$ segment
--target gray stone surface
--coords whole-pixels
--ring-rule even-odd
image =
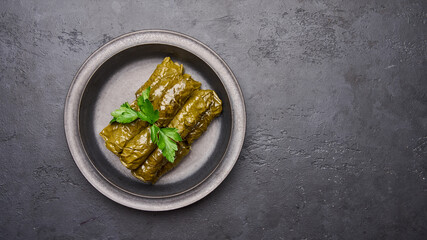
[[[0,239],[134,239],[138,236],[149,239],[424,239],[427,233],[427,52],[427,2],[422,0],[344,1],[333,0],[245,1],[179,1],[159,3],[155,1],[2,1],[0,12],[0,186]],[[136,30],[157,28],[174,30],[197,38],[215,50],[229,65],[238,79],[246,100],[248,124],[245,144],[237,164],[223,184],[203,200],[180,210],[156,213],[133,210],[109,200],[91,186],[78,170],[68,150],[63,130],[63,112],[65,96],[75,73],[87,57],[100,46],[115,37]]]

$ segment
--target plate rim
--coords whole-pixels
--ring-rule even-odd
[[[152,211],[164,211],[182,208],[200,200],[217,188],[226,178],[237,161],[243,146],[246,130],[246,114],[244,97],[236,78],[230,68],[221,57],[205,44],[194,38],[178,32],[167,30],[151,29],[137,31],[124,34],[106,43],[91,54],[83,63],[75,75],[71,83],[66,97],[64,111],[64,127],[67,144],[74,161],[79,169],[90,184],[105,196],[122,205],[139,210]],[[133,47],[148,44],[161,44],[173,46],[188,51],[201,59],[216,73],[227,92],[230,102],[232,119],[230,140],[226,151],[222,157],[222,160],[215,169],[206,179],[184,193],[176,196],[161,198],[148,198],[140,197],[117,188],[101,175],[87,154],[80,136],[79,125],[79,112],[81,100],[85,89],[92,76],[108,59],[125,50]]]

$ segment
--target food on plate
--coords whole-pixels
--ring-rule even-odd
[[[104,140],[107,148],[118,156],[123,165],[130,169],[135,177],[145,182],[155,183],[160,177],[173,168],[190,152],[191,145],[208,127],[212,120],[222,112],[222,102],[216,93],[212,90],[200,90],[201,83],[192,79],[190,75],[183,73],[183,66],[173,62],[168,56],[157,67],[147,82],[139,88],[135,94],[137,99],[130,104],[126,102],[110,114],[114,117],[108,126],[102,130],[100,134]]]

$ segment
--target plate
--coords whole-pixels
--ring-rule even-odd
[[[109,42],[96,51],[86,60],[77,73],[71,85],[66,99],[64,115],[64,125],[67,142],[71,153],[79,169],[89,182],[104,195],[116,202],[132,208],[150,211],[162,211],[180,208],[198,201],[213,191],[228,175],[238,158],[243,144],[246,126],[246,117],[244,99],[237,81],[231,70],[216,53],[200,41],[180,33],[162,30],[144,30],[123,35]],[[156,67],[167,56],[184,66],[185,72],[191,74],[194,79],[202,83],[202,89],[213,89],[223,101],[223,113],[213,121],[206,132],[192,146],[192,150],[175,169],[163,177],[154,185],[143,183],[132,176],[129,170],[122,165],[117,157],[106,148],[99,133],[109,122],[111,118],[110,113],[124,102],[134,100],[134,93],[149,77]]]

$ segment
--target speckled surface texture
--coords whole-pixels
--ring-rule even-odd
[[[209,4],[198,1],[178,1],[166,3],[155,1],[2,1],[0,12],[0,186],[0,239],[135,239],[136,235],[148,239],[425,239],[427,232],[427,30],[427,2],[422,0],[404,1],[394,0],[372,1],[304,1],[213,1]],[[133,210],[109,200],[91,186],[77,168],[68,150],[63,127],[63,113],[65,97],[74,75],[88,56],[103,44],[115,37],[136,30],[156,28],[174,30],[195,37],[215,50],[229,65],[237,77],[245,97],[247,112],[247,131],[245,143],[237,164],[225,181],[211,195],[188,207],[173,211],[156,213]]]

